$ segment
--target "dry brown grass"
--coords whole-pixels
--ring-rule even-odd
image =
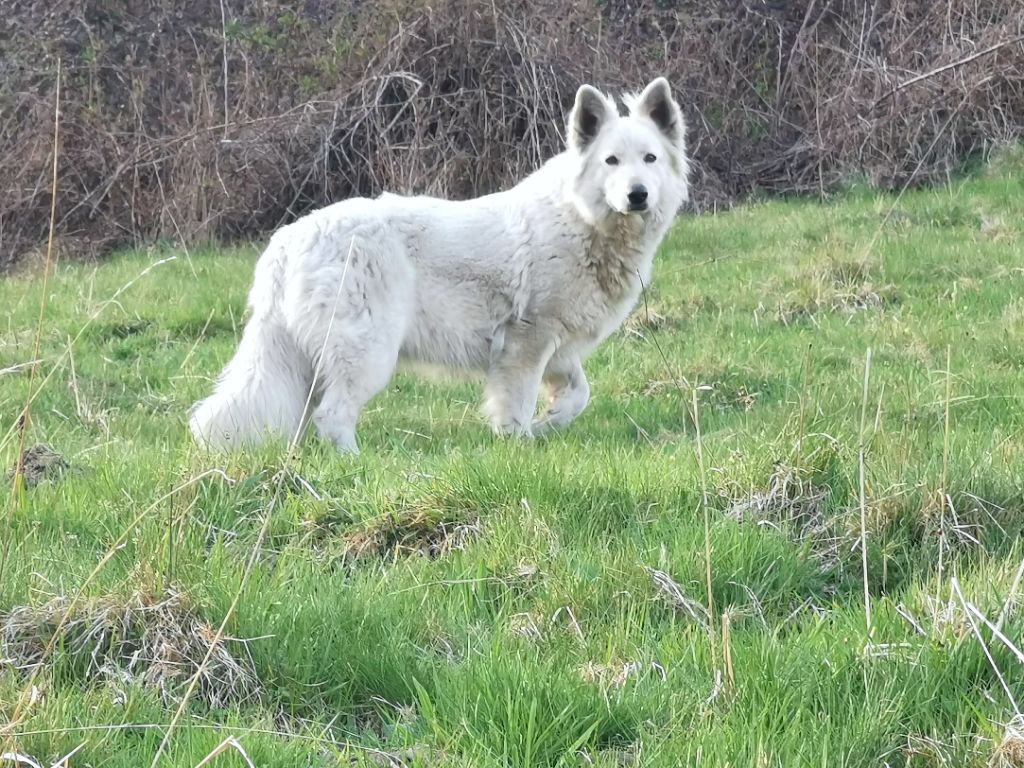
[[[994,751],[989,763],[989,768],[1024,768],[1024,718],[1019,715],[1007,724],[1003,738]]]
[[[399,511],[351,528],[343,536],[346,555],[352,559],[373,556],[388,560],[414,555],[432,558],[440,557],[455,549],[461,549],[481,534],[482,528],[479,520],[450,519],[433,510],[409,509]]]
[[[879,283],[877,269],[869,258],[852,258],[831,256],[822,263],[798,275],[794,289],[789,293],[778,309],[778,320],[786,325],[802,321],[814,322],[819,315],[831,313],[850,316],[866,311],[880,309],[898,302],[899,298],[894,286]]]
[[[707,608],[698,601],[688,596],[680,585],[665,572],[657,569],[647,568],[657,590],[658,597],[676,610],[680,614],[687,617],[707,632],[710,627],[710,617]]]
[[[831,569],[840,562],[848,536],[844,536],[838,524],[837,516],[830,511],[829,504],[832,493],[830,488],[807,477],[805,473],[778,461],[766,485],[743,492],[738,489],[723,489],[720,493],[728,499],[727,517],[773,528],[807,546],[811,554],[823,569]]]
[[[190,678],[195,674],[214,641],[215,629],[203,620],[183,595],[172,593],[158,596],[137,592],[125,596],[115,595],[79,601],[73,608],[68,598],[59,597],[39,606],[16,606],[0,615],[0,655],[28,674],[40,664],[63,665],[85,681],[104,681],[118,688],[139,684],[157,690],[166,701],[177,701]],[[213,708],[250,700],[260,695],[256,674],[242,642],[217,644],[202,673],[197,690],[200,698]],[[47,655],[47,647],[69,607],[72,611],[64,625],[58,653]]]
[[[54,480],[58,478],[72,467],[64,456],[45,443],[40,443],[25,449],[22,456],[20,470],[14,466],[6,475],[8,480],[12,480],[17,471],[27,487],[32,487],[45,480]]]
[[[643,338],[647,332],[652,331],[656,332],[664,328],[671,323],[668,310],[656,303],[644,301],[630,314],[623,326],[623,333]]]

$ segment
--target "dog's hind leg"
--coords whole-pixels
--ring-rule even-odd
[[[317,400],[312,420],[318,432],[343,452],[358,453],[356,427],[359,416],[367,402],[387,385],[394,372],[413,303],[414,273],[405,255],[401,239],[389,235],[382,224],[347,232],[343,237],[327,238],[317,246],[324,252],[315,252],[288,303],[296,336],[303,339],[305,352],[312,362]]]
[[[332,335],[325,346],[320,369],[317,376],[319,403],[313,415],[314,424],[322,437],[331,441],[338,450],[355,454],[359,452],[356,437],[356,427],[359,415],[369,400],[387,385],[396,368],[401,338],[398,334],[376,332],[363,338],[353,338],[351,334],[343,331]]]
[[[586,407],[589,401],[590,391],[588,382],[578,354],[564,354],[556,352],[546,366],[543,376],[543,383],[550,399],[549,405],[542,415],[533,425],[533,434],[538,435],[566,425],[576,418]]]

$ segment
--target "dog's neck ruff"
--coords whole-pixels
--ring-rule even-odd
[[[634,292],[638,286],[648,280],[661,228],[655,217],[655,211],[642,214],[613,214],[600,220],[597,226],[592,228],[584,241],[584,263],[591,269],[602,288],[609,296],[621,297]]]

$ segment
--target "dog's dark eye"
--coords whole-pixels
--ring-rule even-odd
[[[647,153],[644,158],[645,163],[654,163],[657,159],[655,155],[651,153]]]
[[[612,155],[613,156],[609,156],[605,159],[606,164],[614,166],[614,165],[618,165],[619,161],[616,156]]]

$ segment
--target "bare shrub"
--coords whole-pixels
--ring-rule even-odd
[[[759,190],[824,194],[857,174],[884,188],[944,179],[970,154],[1021,137],[1024,112],[1024,6],[1014,0],[980,0],[970,4],[921,0],[755,2],[672,0],[543,1],[391,0],[382,3],[262,2],[211,2],[124,3],[117,12],[98,0],[11,0],[0,19],[0,152],[0,267],[26,255],[47,231],[56,59],[64,64],[58,231],[63,255],[84,257],[161,238],[186,243],[256,237],[320,204],[386,190],[466,197],[506,187],[560,148],[565,114],[577,85],[585,80],[610,89],[637,86],[662,73],[676,84],[689,119],[696,164],[694,205],[698,211]]]

